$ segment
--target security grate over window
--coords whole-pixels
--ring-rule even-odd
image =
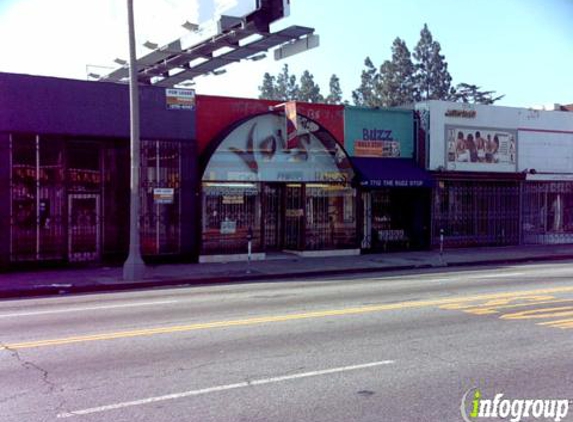
[[[440,231],[443,230],[445,246],[461,247],[466,246],[493,246],[514,245],[519,243],[519,183],[503,182],[471,181],[442,181],[434,192],[432,243],[435,247],[439,244]]]
[[[180,252],[181,222],[180,218],[181,210],[180,194],[181,180],[181,143],[173,141],[142,140],[141,147],[141,235],[142,255],[155,255],[176,254]]]

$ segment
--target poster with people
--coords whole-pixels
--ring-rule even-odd
[[[451,127],[446,127],[447,151],[447,165],[449,170],[486,171],[515,171],[517,158],[516,147],[516,133],[511,131],[490,129]]]

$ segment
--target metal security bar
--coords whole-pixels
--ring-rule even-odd
[[[102,203],[101,207],[102,213],[102,250],[103,258],[119,262],[124,262],[129,245],[129,209],[130,187],[130,166],[125,164],[130,162],[130,152],[127,140],[112,142],[107,142],[103,147],[103,166]]]
[[[278,251],[282,249],[283,239],[282,233],[283,227],[283,191],[279,184],[264,184],[263,191],[264,223],[262,228],[264,232],[264,246],[266,251]]]
[[[261,216],[260,185],[256,183],[210,182],[204,182],[202,186],[203,194],[202,215],[203,219],[202,240],[202,254],[220,254],[247,253],[247,235],[251,229],[253,237],[252,241],[253,251],[257,252],[261,250]]]
[[[573,243],[573,182],[533,182],[524,184],[522,201],[523,215],[523,242],[527,244],[556,244]]]
[[[519,183],[504,182],[468,181],[442,181],[434,191],[432,243],[435,248],[439,245],[439,237],[442,229],[444,234],[444,242],[446,246],[461,247],[461,246],[514,245],[519,243]]]
[[[66,159],[67,213],[67,237],[68,261],[77,262],[98,261],[101,257],[102,249],[101,245],[102,219],[102,188],[103,184],[102,157],[102,143],[78,140],[68,141],[66,147]]]
[[[90,261],[94,261],[99,259],[101,252],[101,208],[100,201],[102,196],[98,193],[90,194],[84,193],[68,195],[68,250],[69,260],[75,262]]]
[[[181,155],[181,143],[173,141],[160,141],[142,140],[141,145],[141,212],[141,233],[142,253],[146,255],[153,255],[176,254],[180,252],[181,222],[180,217]]]
[[[11,255],[11,262],[45,260],[60,260],[65,258],[65,249],[63,216],[65,211],[64,198],[64,179],[63,144],[57,140],[41,138],[35,135],[10,135],[10,145],[11,159],[10,164],[11,176],[10,180],[11,198],[11,231],[10,235]]]
[[[285,190],[285,238],[284,245],[285,249],[294,250],[302,250],[304,245],[303,232],[305,214],[304,203],[304,188],[302,184],[287,184]]]
[[[357,247],[356,213],[356,203],[355,190],[348,185],[334,184],[316,184],[308,183],[306,187],[306,230],[305,237],[306,249],[312,250],[353,248]]]

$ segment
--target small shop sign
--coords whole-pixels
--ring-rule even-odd
[[[244,196],[242,195],[224,195],[222,201],[223,204],[228,205],[240,205],[244,204]]]
[[[173,204],[174,200],[174,189],[172,188],[155,188],[153,189],[153,193],[154,203],[157,204]]]
[[[195,91],[187,89],[179,89],[168,88],[166,91],[166,104],[168,110],[191,110],[195,108]]]
[[[445,112],[445,116],[448,117],[471,118],[476,118],[477,114],[477,110],[461,109],[449,109]]]
[[[302,209],[286,209],[285,212],[285,216],[290,218],[294,218],[303,217],[304,215],[304,210]]]
[[[401,156],[400,147],[400,142],[394,140],[386,141],[355,140],[354,145],[354,154],[358,157],[370,157],[393,158],[397,158]]]
[[[236,221],[232,221],[226,220],[221,222],[220,229],[220,233],[223,234],[235,234],[237,226]]]

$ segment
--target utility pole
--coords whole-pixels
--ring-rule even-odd
[[[130,105],[130,162],[131,166],[130,187],[130,234],[129,255],[123,267],[123,279],[133,281],[142,279],[145,271],[145,265],[141,257],[139,224],[140,204],[139,192],[140,182],[140,144],[139,121],[139,94],[136,62],[133,0],[127,0],[129,43],[129,73]]]

